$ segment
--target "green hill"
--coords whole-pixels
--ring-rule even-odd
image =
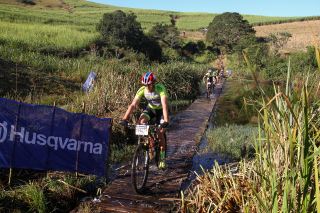
[[[95,25],[100,19],[104,13],[110,12],[115,10],[120,9],[126,12],[132,11],[137,15],[137,19],[141,22],[142,26],[145,30],[150,29],[156,22],[170,23],[170,14],[176,15],[178,17],[177,22],[177,27],[181,30],[196,30],[208,26],[208,25],[216,14],[206,13],[189,13],[154,10],[149,10],[126,8],[89,2],[84,0],[0,0],[0,20],[14,22],[24,22],[60,24],[64,24],[81,26],[85,26],[93,29]],[[249,15],[243,15],[250,23],[254,24],[283,22],[302,19],[300,17],[273,17]],[[35,4],[30,4],[31,1]]]

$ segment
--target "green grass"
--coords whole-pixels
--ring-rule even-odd
[[[27,24],[23,23],[13,23],[0,21],[0,41],[4,44],[10,46],[15,46],[21,49],[30,51],[49,52],[62,52],[66,51],[70,52],[75,51],[79,51],[79,49],[84,49],[91,43],[96,40],[99,35],[97,32],[90,32],[84,31],[80,28],[76,26],[60,25],[49,25],[37,23],[31,23]]]
[[[238,160],[245,157],[248,157],[250,151],[252,152],[255,143],[255,139],[258,134],[258,130],[257,126],[254,126],[250,124],[244,125],[237,125],[233,124],[231,125],[221,126],[213,129],[207,132],[206,134],[208,142],[208,147],[212,152],[217,153],[223,154],[228,156],[235,160]]]
[[[30,211],[34,211],[36,212],[43,213],[47,212],[46,205],[46,200],[43,189],[38,185],[31,182],[28,184],[23,186],[19,189],[22,199],[28,203],[30,207],[29,206]]]

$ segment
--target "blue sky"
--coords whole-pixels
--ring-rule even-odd
[[[316,16],[320,15],[320,0],[192,0],[194,1],[188,0],[88,0],[93,2],[102,3],[111,5],[135,8],[166,10],[186,12],[207,12],[212,13],[235,12],[242,14],[244,14],[274,16]]]

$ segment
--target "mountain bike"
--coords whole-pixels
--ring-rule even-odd
[[[207,87],[206,94],[207,98],[211,97],[210,96],[210,94],[213,94],[214,89],[215,85],[215,81],[214,78],[211,82],[208,78],[207,83],[206,89]]]
[[[130,124],[127,126],[131,129],[135,129],[135,133],[138,137],[138,143],[135,150],[132,162],[131,177],[132,186],[134,191],[139,194],[143,193],[147,182],[149,170],[150,163],[154,163],[158,167],[161,159],[165,158],[166,148],[167,147],[161,147],[160,146],[159,140],[157,132],[160,130],[160,125],[138,125]],[[166,135],[165,136],[165,146],[166,146],[167,142]]]

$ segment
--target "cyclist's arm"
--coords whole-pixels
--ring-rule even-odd
[[[203,79],[202,79],[204,84],[206,84],[206,81],[207,75],[204,75]]]
[[[140,98],[136,96],[133,100],[131,104],[129,106],[123,118],[123,120],[129,120],[129,118],[133,111],[137,108],[138,108],[140,100]]]
[[[163,86],[165,85],[159,84],[159,87],[158,87],[160,91],[161,104],[163,112],[163,116],[164,122],[169,122],[168,104],[168,94],[165,87]]]
[[[168,100],[167,96],[161,96],[161,102],[163,110],[163,118],[165,122],[169,122],[169,118],[168,107]]]
[[[218,83],[218,77],[220,76],[216,75],[215,78],[215,83]]]

